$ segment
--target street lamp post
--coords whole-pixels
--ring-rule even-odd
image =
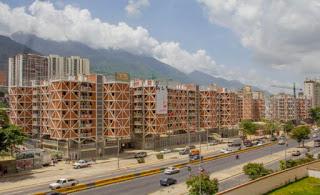
[[[119,138],[117,138],[117,144],[118,148],[117,153],[117,164],[118,170],[120,167],[120,161],[119,157],[120,149],[120,145]]]
[[[201,151],[201,133],[199,133],[199,144],[200,142],[199,146],[200,144],[199,152],[200,158],[199,169],[199,173],[200,185],[199,194],[202,195],[201,183],[202,175],[200,174],[202,174],[200,170],[202,170],[201,163],[202,163],[202,159],[201,156],[202,158]]]

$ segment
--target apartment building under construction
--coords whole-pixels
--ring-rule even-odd
[[[204,140],[208,137],[208,133],[218,129],[236,129],[239,121],[243,119],[259,120],[263,115],[264,99],[262,95],[255,99],[250,87],[246,87],[239,93],[212,85],[204,88],[194,84],[183,84],[175,82],[135,79],[130,81],[128,73],[117,73],[107,76],[88,74],[88,61],[79,57],[72,57],[68,58],[50,55],[48,59],[48,79],[35,79],[28,83],[12,82],[9,87],[10,105],[10,118],[13,123],[19,125],[31,137],[40,141],[43,148],[63,151],[69,158],[75,158],[104,155],[117,148],[119,144],[123,145],[134,143],[135,147],[152,149],[172,145],[184,144]]]

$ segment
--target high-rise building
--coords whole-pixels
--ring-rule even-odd
[[[35,54],[17,54],[17,55],[9,59],[9,63],[8,82],[9,86],[31,86],[33,81],[39,82],[39,81],[55,79],[68,79],[68,77],[73,76],[73,77],[90,74],[90,63],[88,59],[77,56],[64,57],[56,55],[43,56]]]
[[[253,114],[254,108],[252,90],[250,86],[245,86],[242,90],[237,93],[238,97],[238,109],[239,113],[238,115],[240,120],[252,120],[253,118]]]
[[[266,106],[264,94],[263,92],[262,92],[257,91],[253,92],[253,118],[252,118],[254,121],[258,121],[266,117]]]
[[[237,93],[232,91],[228,91],[228,90],[224,88],[217,90],[217,115],[218,127],[221,128],[235,128],[235,127],[238,123],[240,121],[239,114],[238,98]]]
[[[320,81],[318,80],[313,80],[309,79],[304,81],[304,94],[306,98],[311,100],[311,102],[312,108],[319,107],[320,107]]]
[[[31,86],[33,81],[48,80],[48,62],[46,57],[36,54],[17,54],[17,55],[9,59],[9,60],[8,83],[9,87],[14,86]]]
[[[296,103],[294,97],[291,95],[283,93],[282,93],[275,95],[271,96],[270,101],[270,107],[271,119],[279,121],[287,122],[288,121],[294,120],[297,118]]]
[[[60,79],[67,78],[70,76],[89,75],[90,73],[90,63],[88,59],[77,56],[64,57],[56,55],[50,55],[46,58],[48,58],[49,74],[49,78],[52,79]]]
[[[310,118],[310,110],[312,107],[312,103],[311,99],[307,98],[303,93],[299,93],[297,99],[296,98],[297,104],[297,115],[299,120],[304,120]]]

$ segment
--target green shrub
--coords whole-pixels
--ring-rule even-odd
[[[145,159],[143,158],[139,158],[137,159],[138,163],[145,163]]]
[[[258,178],[269,174],[273,172],[272,170],[268,169],[267,169],[262,165],[264,164],[256,163],[249,163],[243,167],[243,170],[245,174],[249,176],[249,178],[253,180]]]
[[[164,155],[160,153],[159,153],[157,154],[156,155],[157,159],[163,159],[164,157]]]

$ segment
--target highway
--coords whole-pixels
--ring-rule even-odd
[[[140,178],[116,184],[90,189],[85,191],[81,191],[74,194],[81,195],[88,194],[92,195],[115,194],[119,195],[134,194],[147,194],[159,190],[165,190],[165,187],[161,187],[159,184],[159,180],[164,177],[167,177],[163,173],[159,174]],[[279,145],[274,145],[269,146],[256,150],[250,151],[240,154],[240,159],[235,161],[235,156],[232,156],[215,160],[202,163],[202,167],[209,173],[213,173],[217,171],[233,167],[240,164],[249,162],[267,155],[281,151],[285,150],[286,146],[284,145]],[[185,181],[189,175],[189,173],[186,168],[182,168],[179,174],[170,176],[178,180],[178,183],[185,182]],[[297,141],[289,140],[288,144],[288,148],[297,147]],[[199,165],[191,165],[192,169],[191,174],[196,174],[199,169]],[[233,185],[229,186],[225,185],[225,189]],[[231,182],[226,180],[225,182]],[[241,174],[239,177],[241,178]]]

